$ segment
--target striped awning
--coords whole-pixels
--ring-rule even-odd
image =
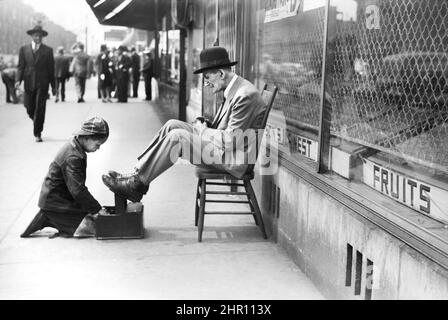
[[[107,25],[123,26],[147,30],[149,31],[156,30],[156,19],[160,20],[166,13],[170,9],[171,1],[161,0],[86,0],[86,1],[97,18],[100,24]]]

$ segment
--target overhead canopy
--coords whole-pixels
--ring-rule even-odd
[[[171,1],[161,0],[86,0],[86,1],[96,16],[100,24],[107,25],[122,26],[129,27],[151,31],[156,30],[156,19],[161,19],[170,9],[171,5]]]

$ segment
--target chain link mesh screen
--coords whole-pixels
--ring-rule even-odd
[[[325,9],[322,7],[301,13],[296,16],[278,21],[264,23],[262,14],[259,23],[262,30],[260,34],[260,53],[259,82],[276,85],[279,89],[273,108],[282,111],[289,125],[288,130],[295,130],[290,125],[303,128],[318,129],[321,98],[322,61]],[[270,4],[263,0],[261,9],[265,9]]]
[[[219,3],[220,24],[219,29],[219,44],[227,49],[231,61],[236,61],[235,47],[236,49],[236,36],[237,38],[236,29],[236,7],[235,0],[220,0]]]
[[[403,0],[399,1],[383,0],[359,0],[354,2],[354,14],[347,17],[348,10],[330,10],[330,24],[329,47],[334,50],[334,60],[330,70],[333,75],[333,106],[332,133],[345,139],[353,141],[393,155],[447,171],[448,165],[448,62],[448,0]],[[344,1],[331,1],[336,5]]]

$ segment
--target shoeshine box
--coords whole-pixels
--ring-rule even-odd
[[[125,199],[115,195],[115,206],[106,206],[105,208],[109,214],[107,215],[98,215],[96,222],[96,239],[100,240],[119,239],[135,239],[144,238],[143,215],[144,207],[141,202],[136,203],[128,202]]]

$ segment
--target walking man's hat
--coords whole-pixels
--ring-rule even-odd
[[[211,69],[217,69],[225,67],[229,67],[237,64],[237,61],[232,62],[229,60],[229,56],[227,51],[224,47],[212,47],[202,50],[200,54],[200,68],[194,71],[194,74],[198,74]]]
[[[124,52],[128,52],[128,50],[127,46],[123,45],[120,45],[118,48],[119,51]]]
[[[48,32],[43,29],[41,25],[37,25],[32,29],[28,30],[26,33],[29,35],[31,35],[35,33],[41,33],[43,37],[48,35]]]

